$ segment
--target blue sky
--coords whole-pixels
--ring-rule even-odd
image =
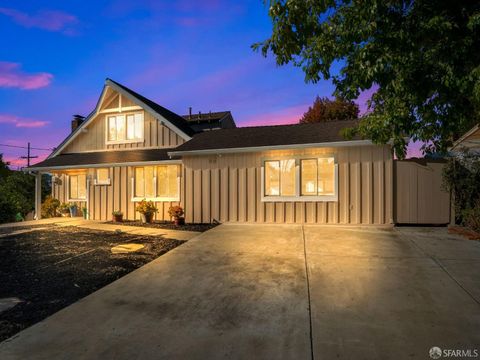
[[[273,57],[265,58],[251,50],[251,44],[269,37],[271,26],[264,3],[260,0],[234,1],[209,0],[195,1],[116,0],[92,2],[78,1],[6,1],[0,2],[0,30],[3,42],[0,48],[0,144],[25,145],[29,140],[34,147],[49,148],[56,146],[69,132],[71,116],[76,113],[86,115],[91,111],[99,95],[105,78],[109,77],[135,90],[177,113],[186,114],[190,105],[194,112],[231,110],[239,126],[296,122],[317,95],[329,97],[334,89],[329,81],[322,81],[316,84],[305,84],[302,71],[292,66],[277,67]],[[0,152],[15,165],[24,165],[18,158],[25,152],[20,149],[0,147]],[[44,157],[47,152],[36,152]]]

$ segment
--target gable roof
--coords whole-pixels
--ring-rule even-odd
[[[163,107],[149,99],[139,94],[123,85],[118,83],[108,78],[106,80],[106,84],[111,85],[109,86],[115,85],[140,102],[149,107],[156,113],[159,114],[187,135],[192,136],[194,132],[185,119],[179,115]]]
[[[28,170],[52,169],[71,168],[82,168],[91,167],[96,165],[137,163],[166,161],[171,160],[168,154],[168,149],[139,149],[137,150],[109,151],[101,151],[77,153],[65,153],[45,160],[35,164],[28,168]]]
[[[371,140],[363,140],[359,137],[355,137],[352,141],[348,141],[339,133],[343,128],[354,127],[358,125],[358,121],[337,121],[309,124],[280,125],[272,126],[244,127],[203,132],[195,135],[191,140],[170,151],[169,155],[181,155],[182,153],[207,152],[219,152],[227,150],[233,151],[238,149],[255,148],[279,147],[279,148],[314,145],[325,143],[341,143],[345,145],[353,145],[362,143],[367,144],[371,144]]]
[[[107,86],[120,93],[139,105],[154,115],[162,118],[166,120],[165,126],[172,128],[173,131],[178,133],[184,140],[188,140],[196,133],[189,125],[187,121],[180,116],[148,99],[128,88],[108,78],[107,77],[101,95],[98,100],[94,110],[88,115],[80,126],[79,126],[65,138],[59,146],[50,154],[48,158],[56,156],[85,128],[99,112],[102,101],[106,91]]]

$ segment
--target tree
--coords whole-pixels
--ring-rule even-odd
[[[13,171],[8,168],[8,164],[4,162],[0,155],[0,223],[15,221],[16,215],[20,214],[24,217],[34,209],[35,183],[35,178],[31,175],[22,171]],[[51,192],[51,183],[49,175],[42,175],[42,199]]]
[[[306,81],[316,82],[323,78],[332,80],[336,95],[349,100],[357,98],[362,91],[378,87],[369,102],[369,110],[355,131],[349,131],[348,136],[357,132],[379,143],[385,143],[391,139],[400,158],[405,154],[406,142],[405,137],[426,142],[424,151],[445,150],[452,140],[480,120],[480,3],[476,1],[442,1],[434,0],[388,1],[280,0],[270,0],[269,15],[274,23],[271,37],[264,41],[253,45],[253,49],[261,49],[264,56],[271,52],[279,65],[291,63],[303,69]]]
[[[359,111],[358,107],[359,106],[352,101],[348,101],[338,98],[332,100],[325,97],[321,98],[317,96],[312,106],[304,114],[299,123],[312,123],[334,121],[350,120],[357,119]]]

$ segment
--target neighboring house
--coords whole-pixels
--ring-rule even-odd
[[[480,152],[480,124],[477,124],[458,139],[449,150],[454,153],[455,153],[462,149],[468,149],[469,151]]]
[[[47,159],[26,169],[37,174],[37,190],[40,186],[41,172],[54,175],[52,195],[63,202],[75,202],[88,209],[89,219],[110,219],[112,211],[121,210],[127,219],[138,219],[140,215],[134,211],[135,203],[145,198],[154,201],[159,209],[156,219],[169,219],[167,212],[171,204],[184,206],[187,222],[241,222],[357,224],[393,224],[393,172],[394,164],[390,145],[375,145],[369,140],[355,139],[347,141],[340,134],[341,128],[355,125],[355,122],[342,122],[237,128],[230,112],[180,116],[112,80],[107,79],[96,107],[86,119],[76,116],[72,122],[73,131]],[[39,216],[40,199],[37,191],[36,209]]]

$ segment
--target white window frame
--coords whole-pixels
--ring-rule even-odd
[[[67,202],[81,201],[83,202],[87,201],[88,191],[88,174],[86,173],[77,173],[79,174],[75,174],[67,175]],[[85,197],[83,198],[71,198],[70,196],[71,192],[70,185],[71,185],[70,181],[70,177],[73,176],[77,176],[80,175],[85,175]],[[78,189],[77,192],[78,194]]]
[[[338,164],[336,156],[333,154],[323,154],[321,155],[306,155],[286,156],[270,157],[261,159],[261,202],[338,202],[338,197],[339,180],[338,175]],[[334,158],[335,167],[334,169],[335,195],[301,195],[301,169],[300,160],[317,159],[321,158]],[[265,162],[270,161],[276,161],[286,160],[290,159],[295,159],[295,196],[287,196],[265,195]]]
[[[153,166],[155,169],[154,173],[155,175],[153,179],[154,183],[154,187],[155,197],[136,197],[135,194],[135,175],[133,176],[131,178],[131,202],[138,202],[144,200],[158,202],[180,202],[181,178],[182,169],[180,163],[171,164],[159,164],[140,166],[133,167],[133,173],[135,174],[135,168],[140,167],[144,168],[148,166]],[[177,197],[162,197],[156,196],[158,191],[157,186],[157,166],[177,166]]]
[[[123,112],[115,114],[109,114],[105,115],[105,139],[106,145],[121,144],[140,143],[144,143],[145,139],[145,117],[144,112],[140,112]],[[125,140],[109,140],[109,119],[112,117],[116,117],[119,116],[124,116],[125,120]],[[127,139],[128,129],[128,121],[127,119],[129,115],[141,115],[141,119],[143,124],[141,137],[133,139]]]
[[[94,184],[95,186],[104,185],[111,185],[111,173],[110,168],[106,167],[104,168],[96,168],[95,171],[95,175]],[[98,170],[105,170],[105,168],[108,172],[108,179],[104,181],[102,181],[98,180]]]

